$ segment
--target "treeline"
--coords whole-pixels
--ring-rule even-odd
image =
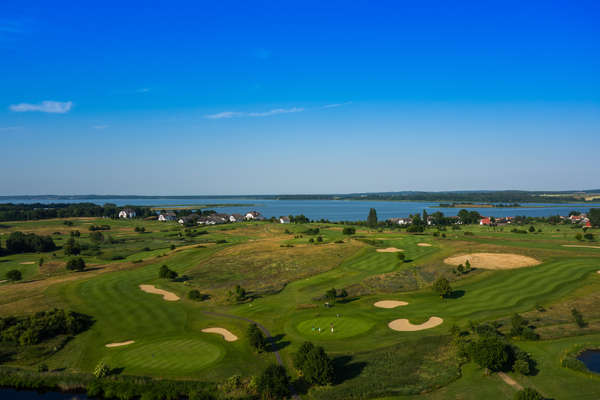
[[[534,202],[547,203],[586,202],[574,192],[540,192],[518,191],[483,191],[481,192],[399,192],[347,194],[337,195],[333,194],[329,195],[283,195],[275,196],[276,199],[283,200],[375,200],[398,201],[422,201],[458,203],[464,202],[501,203],[509,204],[513,203],[530,203]],[[561,197],[553,196],[548,196],[545,194],[561,194]],[[587,191],[594,194],[597,191]]]
[[[145,217],[157,215],[150,207],[134,206],[118,207],[114,204],[110,203],[99,205],[91,203],[77,203],[73,204],[61,203],[44,204],[40,203],[28,204],[21,204],[5,203],[0,205],[0,221],[14,221],[35,220],[57,218],[82,217],[100,217],[117,218],[119,211],[125,208],[133,209],[138,217]]]
[[[92,323],[92,317],[74,312],[67,312],[61,309],[53,309],[55,310],[44,312],[39,312],[32,316],[28,317],[10,317],[0,318],[0,341],[5,342],[17,343],[22,346],[36,344],[59,335],[64,334],[74,335],[84,331],[90,327]]]
[[[0,255],[7,254],[14,254],[34,252],[46,252],[56,250],[57,247],[51,237],[47,236],[37,235],[33,233],[24,233],[17,231],[11,233],[6,240],[6,248],[4,249],[0,246]]]

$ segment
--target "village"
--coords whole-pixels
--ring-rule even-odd
[[[429,215],[425,212],[421,215],[407,217],[391,218],[385,221],[389,225],[410,226],[419,219],[418,223],[430,226],[443,225],[452,225],[475,224],[492,227],[510,225],[516,221],[521,222],[522,217],[505,216],[507,217],[482,216],[475,212],[468,213],[465,209],[460,211],[467,214],[445,217],[440,211]],[[163,222],[175,221],[184,226],[199,225],[215,225],[248,221],[261,221],[267,219],[259,211],[249,211],[243,214],[235,213],[229,214],[216,212],[211,210],[198,213],[194,212],[180,217],[173,211],[165,211],[158,214],[157,220]],[[573,223],[585,228],[592,228],[591,222],[586,214],[573,211],[567,216],[558,215],[550,217],[553,223]],[[136,211],[130,208],[125,208],[118,213],[119,218],[131,219],[136,217]],[[273,217],[269,220],[283,224],[289,224],[295,218],[291,216],[281,216],[277,218]],[[302,215],[303,221],[307,220]]]

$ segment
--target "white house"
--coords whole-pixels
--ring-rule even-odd
[[[412,222],[411,218],[394,218],[390,219],[391,222],[400,225],[407,225],[412,223]]]
[[[166,212],[168,213],[160,214],[158,217],[158,221],[172,221],[176,220],[176,214],[172,212]]]
[[[279,219],[280,223],[283,224],[289,224],[290,222],[290,218],[287,216],[281,216]]]
[[[253,211],[246,213],[245,218],[248,220],[260,220],[264,219],[260,213],[256,211]]]
[[[229,221],[232,222],[240,222],[244,220],[245,218],[244,216],[240,214],[234,213],[229,216]]]
[[[135,211],[129,208],[128,208],[121,210],[118,215],[120,219],[121,218],[132,218],[136,217],[136,215]]]

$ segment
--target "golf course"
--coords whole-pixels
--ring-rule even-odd
[[[582,231],[566,224],[535,223],[528,233],[505,227],[469,225],[445,228],[429,227],[415,234],[396,227],[356,225],[352,233],[342,230],[346,225],[327,223],[242,222],[211,226],[182,227],[176,222],[136,219],[70,218],[1,223],[0,238],[3,248],[14,231],[51,237],[57,248],[47,252],[25,252],[0,256],[0,321],[26,317],[57,309],[88,316],[93,322],[76,334],[61,334],[29,345],[2,341],[0,374],[5,385],[17,376],[51,383],[52,389],[87,390],[97,382],[118,382],[139,379],[185,385],[196,382],[216,398],[257,399],[256,379],[271,363],[283,364],[289,376],[289,397],[312,399],[512,399],[520,388],[533,388],[547,399],[600,399],[600,375],[563,361],[580,350],[600,348],[600,246],[595,239],[581,241],[575,234]],[[465,354],[464,347],[482,337],[485,330],[492,330],[508,344],[528,354],[531,370],[524,374],[513,368],[495,369],[482,366],[475,357]],[[332,381],[324,385],[309,384],[295,366],[294,356],[305,341],[324,348],[335,371]],[[246,332],[255,323],[266,338],[265,348],[256,350]],[[66,267],[74,254],[67,254],[75,241],[86,268],[71,271]],[[513,334],[515,313],[522,317],[529,336]],[[435,290],[441,278],[452,288],[442,295]],[[18,269],[22,279],[4,279],[5,274]],[[99,365],[110,367],[111,373],[98,378]],[[600,236],[598,228],[585,230],[593,238]],[[89,228],[102,225],[101,236]]]

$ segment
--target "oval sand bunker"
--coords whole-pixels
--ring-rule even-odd
[[[390,322],[388,325],[389,328],[396,331],[418,331],[432,328],[437,326],[443,323],[443,319],[438,317],[430,317],[425,323],[416,325],[410,323],[409,319],[398,319]]]
[[[389,309],[401,306],[405,306],[409,304],[408,303],[403,301],[389,300],[383,300],[377,302],[373,304],[375,307]]]
[[[125,346],[135,343],[135,341],[133,340],[128,340],[130,341],[121,342],[106,344],[105,347],[109,348]]]
[[[428,243],[418,243],[417,246],[424,247],[431,247],[432,245]]]
[[[222,335],[225,340],[229,342],[233,342],[238,340],[238,337],[236,336],[225,328],[213,327],[215,328],[208,328],[202,329],[202,332],[206,333],[210,333]]]
[[[385,253],[390,253],[401,252],[404,250],[398,248],[390,247],[391,248],[379,249],[375,250],[378,252]]]
[[[162,295],[164,300],[169,301],[177,301],[180,299],[178,296],[171,292],[166,291],[161,289],[157,289],[154,285],[145,285],[143,284],[138,287],[143,291],[147,293],[156,294]]]
[[[460,264],[465,264],[467,260],[469,261],[471,266],[477,268],[495,270],[513,269],[537,265],[541,263],[540,261],[531,257],[516,254],[502,253],[475,253],[471,254],[455,256],[447,258],[443,261],[447,264],[458,266]]]

